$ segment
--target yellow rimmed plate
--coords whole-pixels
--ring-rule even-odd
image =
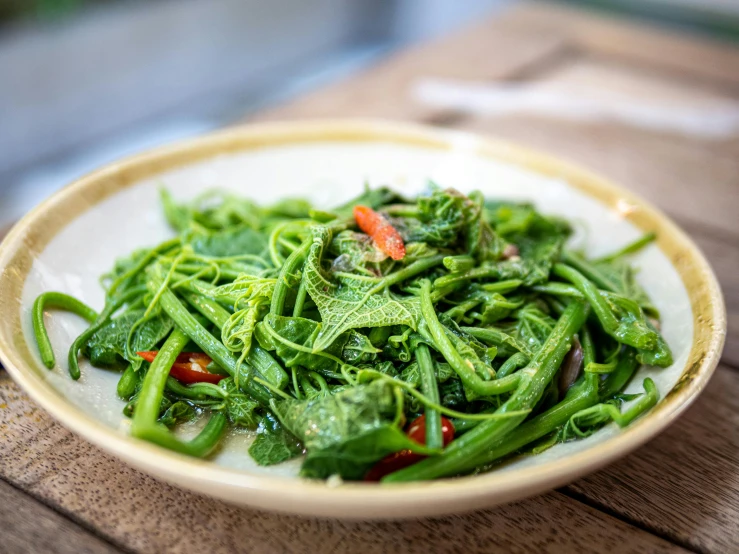
[[[663,214],[634,195],[582,169],[526,149],[474,135],[415,126],[373,121],[319,121],[255,125],[217,133],[138,155],[107,166],[69,185],[23,218],[0,245],[0,359],[17,383],[65,426],[141,470],[178,485],[239,504],[293,513],[350,518],[381,518],[435,515],[495,505],[556,487],[592,471],[635,449],[671,424],[704,388],[719,360],[726,329],[724,305],[715,276],[695,244]],[[608,252],[651,230],[658,233],[658,241],[634,257],[638,278],[662,313],[663,333],[674,351],[675,363],[668,369],[642,368],[626,391],[639,392],[644,376],[653,377],[663,398],[658,407],[623,431],[611,425],[584,440],[558,445],[539,455],[516,459],[487,475],[390,486],[359,483],[324,483],[298,479],[299,460],[271,468],[256,467],[245,451],[253,436],[246,432],[233,432],[212,460],[195,460],[130,437],[115,390],[118,374],[82,365],[83,378],[74,383],[66,373],[66,349],[85,324],[73,315],[55,313],[47,321],[59,364],[51,372],[42,366],[32,335],[30,308],[36,295],[48,289],[70,293],[99,309],[104,295],[97,281],[116,258],[171,237],[158,201],[158,187],[167,186],[178,199],[188,199],[212,187],[227,189],[261,202],[299,195],[327,208],[355,195],[365,184],[391,186],[411,196],[424,189],[428,180],[465,191],[480,190],[488,197],[531,201],[543,212],[564,216],[575,222],[578,230],[573,240],[592,255]]]

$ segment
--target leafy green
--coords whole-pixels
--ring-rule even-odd
[[[407,365],[400,374],[400,379],[416,387],[420,386],[421,382],[421,378],[418,363],[414,361]],[[442,362],[434,362],[434,372],[438,382],[442,384],[446,382],[456,374],[448,363]]]
[[[191,405],[183,401],[177,401],[167,408],[165,412],[160,416],[159,421],[168,427],[172,427],[176,424],[192,420],[196,417],[196,411]]]
[[[315,353],[314,344],[322,330],[322,324],[306,318],[280,316],[269,314],[256,327],[256,337],[263,349],[270,351],[275,351],[279,359],[289,368],[301,366],[316,371],[335,371],[338,365],[336,360],[322,354],[328,354],[334,358],[338,358],[343,355],[344,347],[348,339],[348,334],[343,334],[326,348]],[[294,345],[301,347],[297,349]]]
[[[380,460],[389,454],[403,450],[409,450],[417,453],[426,454],[430,451],[409,438],[401,430],[394,426],[386,424],[362,432],[335,443],[322,449],[309,449],[301,468],[301,476],[309,478],[324,479],[336,474],[345,480],[361,480],[374,463]]]
[[[193,234],[190,242],[195,252],[203,255],[215,257],[229,257],[247,254],[258,255],[266,249],[267,242],[263,234],[248,227],[240,227],[221,231],[206,231]]]
[[[300,474],[307,477],[322,478],[335,474],[348,479],[360,479],[373,463],[390,453],[403,449],[408,449],[421,453],[428,452],[425,448],[410,440],[396,424],[397,408],[394,387],[385,381],[375,381],[368,384],[359,385],[331,396],[326,396],[307,401],[283,400],[276,402],[273,407],[283,425],[302,441],[308,453]]]
[[[249,449],[249,454],[259,465],[266,466],[278,464],[291,459],[302,454],[303,447],[299,440],[282,426],[274,416],[267,414],[260,421],[256,437]]]
[[[220,381],[219,385],[227,394],[224,403],[224,409],[229,421],[234,425],[238,427],[244,427],[250,429],[256,429],[260,420],[259,410],[260,404],[241,391],[236,385],[233,378],[229,377]]]
[[[319,310],[322,320],[322,328],[313,345],[314,352],[326,349],[345,331],[353,328],[385,326],[399,324],[407,325],[415,329],[420,318],[420,304],[416,297],[401,297],[388,292],[381,295],[373,292],[371,283],[365,285],[360,281],[347,282],[340,280],[332,280],[322,271],[321,264],[324,250],[331,239],[331,232],[328,227],[316,226],[313,230],[314,240],[305,264],[304,277],[307,291]]]
[[[159,314],[149,318],[144,318],[144,310],[131,310],[112,320],[92,335],[83,348],[83,352],[93,365],[103,367],[117,367],[127,361],[133,364],[137,369],[141,363],[141,359],[128,353],[126,347],[127,340],[132,332],[131,345],[131,352],[149,351],[170,333],[173,327],[173,323],[169,317],[163,314]]]
[[[397,225],[404,239],[409,242],[426,243],[434,247],[457,248],[481,260],[493,260],[498,259],[506,244],[498,238],[486,218],[482,205],[482,198],[478,196],[470,198],[453,189],[437,190],[432,191],[431,196],[422,196],[417,199],[418,219],[407,219]]]

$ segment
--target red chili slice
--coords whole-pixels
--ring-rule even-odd
[[[369,207],[360,205],[354,207],[353,214],[359,228],[373,239],[377,247],[383,252],[395,260],[401,260],[405,255],[405,246],[402,238],[398,231],[390,224],[384,216]]]
[[[181,353],[177,357],[175,362],[170,370],[170,376],[186,384],[205,382],[216,384],[227,376],[212,373],[207,370],[207,366],[212,360],[207,354],[201,353]],[[154,360],[159,351],[145,351],[136,353],[151,364]]]
[[[387,456],[375,464],[365,476],[365,481],[380,481],[384,476],[409,466],[427,457],[408,450],[403,450]],[[426,440],[426,429],[425,414],[414,420],[410,425],[407,432],[408,437],[420,444],[425,444]],[[441,416],[442,428],[443,445],[446,446],[454,439],[454,428],[451,422],[446,418]]]

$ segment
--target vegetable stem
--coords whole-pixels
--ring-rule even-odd
[[[421,378],[421,390],[431,401],[438,404],[440,401],[438,386],[432,359],[427,345],[423,344],[419,344],[415,352],[416,360],[418,364]],[[425,409],[426,435],[426,445],[431,448],[442,448],[443,444],[443,436],[442,429],[441,414],[436,410],[427,406]]]
[[[515,374],[499,379],[484,382],[476,373],[472,361],[463,357],[452,343],[443,326],[439,321],[430,298],[430,283],[426,280],[422,283],[421,292],[421,309],[423,317],[435,346],[461,379],[465,387],[482,396],[490,396],[512,391],[519,385],[520,375]]]
[[[556,373],[564,357],[569,350],[574,336],[583,324],[587,315],[587,305],[577,300],[571,303],[560,318],[544,344],[527,366],[518,373],[524,376],[515,392],[495,413],[499,414],[533,408],[541,397],[545,389]],[[382,480],[385,482],[398,482],[431,479],[456,474],[468,467],[469,460],[478,459],[497,441],[519,425],[527,417],[524,415],[511,418],[487,421],[481,424],[451,443],[441,455],[426,459],[413,466],[389,475]]]
[[[40,294],[35,301],[32,310],[32,320],[34,333],[41,357],[44,364],[47,368],[52,369],[55,364],[55,358],[53,350],[44,322],[44,313],[46,309],[51,308],[59,309],[74,313],[92,323],[97,319],[98,313],[93,309],[82,302],[71,296],[63,293],[50,291]]]

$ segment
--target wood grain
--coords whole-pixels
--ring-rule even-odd
[[[0,480],[0,521],[2,525],[2,532],[0,536],[0,551],[6,554],[23,554],[31,552],[52,552],[62,554],[108,554],[117,553],[122,551],[97,538],[86,530],[75,524],[66,517],[36,501],[26,494]]]
[[[578,481],[566,488],[594,505],[619,514],[669,539],[702,552],[739,552],[739,431],[739,372],[721,366],[695,406],[664,433],[642,448],[606,469]]]
[[[279,515],[239,508],[167,485],[138,472],[103,453],[58,425],[19,390],[4,372],[0,376],[0,431],[4,438],[0,459],[0,477],[27,491],[97,529],[100,534],[123,547],[142,552],[350,552],[354,553],[389,552],[596,552],[611,550],[627,553],[682,552],[682,548],[558,492],[554,492],[497,509],[479,511],[468,515],[402,522],[347,522]]]
[[[739,91],[739,58],[733,44],[663,28],[638,23],[633,20],[546,3],[527,3],[521,4],[502,14],[497,21],[509,29],[564,35],[579,49],[592,55],[613,57],[635,68],[642,68],[684,78],[687,82],[699,79],[720,88],[731,87]]]
[[[461,79],[504,79],[548,58],[559,56],[565,44],[561,36],[522,30],[511,31],[489,20],[431,43],[427,43],[401,52],[396,55],[344,80],[280,106],[262,112],[250,117],[250,121],[339,117],[369,117],[412,120],[428,120],[438,116],[438,110],[423,106],[414,101],[408,91],[418,76]]]

